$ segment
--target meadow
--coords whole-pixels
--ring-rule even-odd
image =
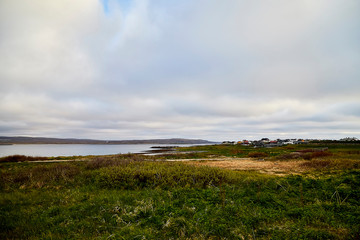
[[[22,156],[14,156],[0,159],[0,239],[7,239],[360,239],[360,144],[320,143],[269,148],[256,148],[238,145],[221,145],[190,147],[178,149],[178,154],[150,156],[127,154],[103,156],[69,157],[47,158],[41,159]],[[270,174],[252,170],[236,170],[210,166],[214,159],[222,159],[242,162],[245,158],[257,163],[289,163],[300,161],[297,166],[302,171],[288,170],[280,174]],[[199,161],[170,162],[169,159],[199,159]],[[67,162],[39,162],[35,160],[70,160]]]

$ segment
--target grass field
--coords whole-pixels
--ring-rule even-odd
[[[15,160],[11,158],[0,159],[0,239],[360,239],[360,144],[343,144],[320,143],[305,145],[296,145],[272,148],[256,148],[241,146],[204,146],[180,149],[184,154],[157,156],[123,155],[83,157],[81,162],[74,158],[57,158],[68,162],[30,162],[37,159]],[[271,166],[283,165],[292,166],[281,171],[282,175],[264,171]],[[243,161],[262,168],[228,168],[226,162],[244,166]],[[165,160],[180,159],[202,159],[198,161],[170,162]]]

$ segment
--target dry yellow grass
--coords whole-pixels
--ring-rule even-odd
[[[224,158],[222,159],[212,159],[197,161],[183,161],[189,164],[198,165],[203,165],[228,169],[235,170],[249,170],[258,171],[262,173],[281,175],[294,174],[298,174],[303,172],[309,170],[302,165],[307,161],[305,160],[278,161],[255,160],[248,158]]]

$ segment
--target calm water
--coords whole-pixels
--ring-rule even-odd
[[[0,157],[18,154],[20,155],[35,156],[42,156],[46,157],[57,156],[66,156],[105,155],[109,154],[130,153],[139,153],[148,150],[150,150],[152,146],[165,146],[170,145],[154,144],[134,144],[112,145],[86,144],[16,144],[14,145],[0,145]],[[190,144],[185,145],[179,144],[174,144],[177,146],[190,146]]]

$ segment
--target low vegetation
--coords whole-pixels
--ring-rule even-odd
[[[46,157],[36,157],[21,155],[10,155],[12,156],[8,156],[0,158],[0,163],[3,162],[19,162],[32,161],[47,160],[50,158]]]
[[[324,146],[316,145],[287,146],[268,149],[254,149],[241,146],[204,146],[190,149],[196,153],[180,154],[176,158],[252,157],[253,161],[288,162],[301,160],[302,167],[308,170],[300,174],[289,174],[282,176],[264,174],[254,171],[237,171],[179,162],[162,161],[170,156],[145,156],[128,154],[108,156],[86,157],[86,161],[52,162],[1,162],[0,170],[0,239],[360,239],[360,145],[341,145],[337,144]],[[190,148],[183,150],[189,152]]]

